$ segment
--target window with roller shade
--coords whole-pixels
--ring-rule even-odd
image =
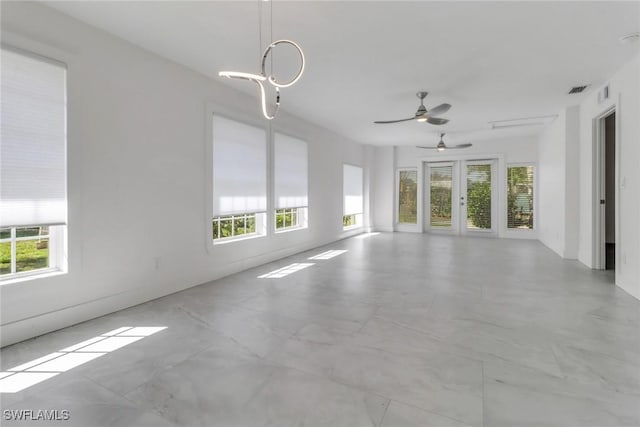
[[[274,184],[275,206],[275,225],[276,231],[283,231],[307,227],[308,185],[308,158],[306,142],[280,133],[274,133]]]
[[[363,170],[361,167],[345,164],[343,166],[343,228],[353,228],[362,226],[363,216]]]
[[[267,137],[264,129],[232,120],[215,114],[213,120],[213,207],[212,236],[214,243],[264,235],[266,231],[265,223],[267,190]]]
[[[0,278],[4,280],[66,269],[65,238],[67,220],[66,159],[66,67],[58,62],[19,50],[1,47],[1,92],[0,193]]]
[[[534,229],[534,166],[530,165],[507,166],[507,227],[510,229]]]

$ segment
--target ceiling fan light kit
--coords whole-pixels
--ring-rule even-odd
[[[417,148],[426,149],[434,149],[438,151],[439,152],[441,152],[452,149],[461,149],[468,148],[472,146],[472,144],[470,143],[461,144],[453,146],[448,146],[444,143],[443,138],[445,136],[445,132],[440,134],[440,139],[439,143],[435,146],[417,146]]]

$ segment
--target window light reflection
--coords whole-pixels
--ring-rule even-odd
[[[369,233],[365,233],[358,235],[353,238],[357,239],[363,239],[375,236],[381,234],[378,232],[371,232]]]
[[[317,260],[326,260],[340,255],[348,251],[346,250],[329,250],[327,251],[311,257],[308,259]]]
[[[273,271],[257,277],[259,278],[281,278],[316,264],[312,263],[294,263],[289,265]]]
[[[156,333],[166,329],[166,327],[133,327],[129,326],[119,328],[74,345],[7,370],[0,373],[0,393],[16,393],[71,369],[91,361],[111,352]]]

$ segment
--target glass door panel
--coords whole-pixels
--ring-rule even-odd
[[[452,221],[453,169],[453,164],[446,166],[431,166],[429,169],[430,173],[429,177],[430,189],[430,227],[433,229],[450,229],[452,225]]]
[[[466,164],[466,228],[470,230],[490,230],[492,227],[492,166],[491,164]]]

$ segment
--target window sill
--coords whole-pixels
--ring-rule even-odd
[[[343,227],[343,231],[349,231],[358,229],[364,227],[361,225],[356,224],[356,225],[349,226]]]
[[[265,235],[256,233],[256,234],[247,235],[236,237],[225,238],[221,240],[215,239],[217,240],[213,240],[213,244],[214,246],[223,245],[235,242],[243,241],[264,237]]]
[[[47,269],[31,272],[20,273],[13,275],[9,277],[0,277],[0,286],[24,282],[38,279],[42,279],[46,278],[53,277],[60,275],[67,274],[67,272],[56,268]]]
[[[297,231],[302,230],[304,230],[308,228],[307,226],[298,226],[296,227],[291,227],[280,229],[275,230],[275,234],[280,234]]]

